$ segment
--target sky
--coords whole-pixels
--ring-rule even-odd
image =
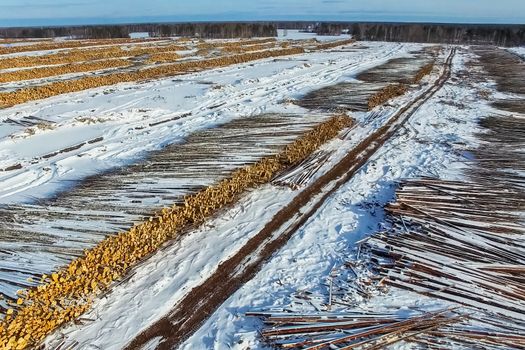
[[[75,0],[0,0],[0,26],[24,26],[125,23],[136,22],[224,21],[292,20],[325,21],[378,21],[476,23],[506,23],[525,24],[525,0],[255,0]]]

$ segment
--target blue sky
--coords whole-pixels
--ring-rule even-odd
[[[67,0],[0,0],[0,26],[76,24],[95,23],[116,23],[154,21],[207,21],[270,20],[330,20],[353,21],[416,21],[482,23],[525,23],[525,0],[337,0],[261,0],[255,1],[243,0]]]

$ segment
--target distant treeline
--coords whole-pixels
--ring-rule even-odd
[[[152,30],[143,30],[147,32],[154,34],[151,36],[176,36],[191,37],[214,38],[238,38],[261,37],[273,37],[277,36],[277,25],[270,23],[188,23],[184,24],[168,24],[156,25],[151,28],[146,28]],[[132,27],[133,31],[141,33],[140,26],[136,28]]]
[[[359,40],[409,42],[467,44],[491,44],[501,46],[519,46],[525,44],[525,25],[455,24],[381,23],[331,22],[253,22],[235,23],[231,22],[219,23],[212,23],[133,24],[121,25],[87,26],[11,28],[0,29],[0,37],[19,38],[65,37],[102,39],[100,38],[128,38],[130,33],[139,32],[146,32],[153,37],[177,36],[209,38],[227,38],[270,37],[277,36],[277,28],[288,29],[297,29],[315,32],[321,35],[338,35],[343,32],[347,32]]]
[[[283,22],[277,24],[279,28],[288,29],[299,29],[313,31],[320,35],[340,35],[343,31],[353,35],[358,40],[383,41],[462,44],[489,44],[501,46],[519,46],[525,44],[525,25],[461,24],[387,23],[353,23],[337,22],[325,23],[303,22]]]
[[[409,42],[434,43],[467,44],[485,44],[501,46],[517,46],[525,44],[525,26],[521,25],[460,25],[438,24],[390,24],[368,23],[354,23],[349,28],[349,32],[359,40],[384,41]]]
[[[213,38],[236,38],[259,37],[272,37],[277,36],[277,28],[275,24],[258,22],[250,23],[188,23],[166,24],[139,24],[117,25],[85,26],[49,27],[5,28],[0,29],[0,37],[9,38],[38,38],[67,37],[91,39],[120,38],[128,38],[130,33],[141,32],[146,32],[153,37],[179,36],[190,37]]]

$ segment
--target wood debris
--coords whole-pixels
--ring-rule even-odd
[[[445,309],[435,312],[413,313],[409,315],[391,314],[377,314],[360,312],[307,314],[250,312],[245,315],[263,318],[265,326],[261,333],[262,338],[268,343],[277,348],[286,349],[306,349],[310,350],[333,349],[381,349],[387,346],[404,341],[408,341],[430,332],[448,332],[452,325],[463,322],[467,317],[452,310]]]
[[[352,121],[349,117],[335,116],[318,125],[285,147],[276,155],[265,157],[256,163],[241,168],[233,172],[230,177],[184,198],[184,203],[163,209],[154,216],[128,230],[106,238],[93,248],[85,251],[83,255],[50,276],[42,276],[41,283],[35,288],[24,290],[15,304],[10,302],[5,317],[0,323],[0,348],[17,349],[37,344],[49,333],[68,322],[75,320],[91,307],[94,297],[104,292],[116,281],[122,278],[131,268],[156,251],[165,243],[179,234],[183,229],[199,225],[225,207],[234,203],[247,190],[270,181],[278,171],[301,162],[326,142],[337,136],[343,129],[352,125]]]
[[[297,189],[305,186],[325,163],[327,162],[332,153],[327,151],[320,150],[315,152],[309,157],[297,165],[280,174],[272,180],[272,184],[279,186],[286,186],[293,189]]]
[[[486,318],[503,333],[493,337],[488,335],[488,330],[481,327],[478,340],[473,334],[467,337],[479,342],[486,341],[516,348],[523,348],[525,337],[515,338],[509,335],[525,334],[525,228],[520,210],[525,203],[525,197],[520,188],[505,184],[495,184],[490,188],[474,183],[424,178],[404,181],[397,193],[397,201],[385,208],[390,215],[392,227],[389,231],[373,234],[360,248],[368,257],[373,270],[382,278],[382,282],[391,286],[467,307]],[[464,339],[458,335],[453,338]]]

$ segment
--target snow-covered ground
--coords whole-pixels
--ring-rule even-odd
[[[343,40],[351,38],[351,35],[346,34],[342,34],[338,36],[321,35],[317,35],[316,33],[305,32],[298,30],[294,30],[278,29],[278,40],[301,40],[316,39],[319,41],[324,41]]]
[[[0,47],[11,47],[26,46],[38,44],[42,43],[46,43],[44,41],[30,40],[26,41],[17,42],[9,43],[2,43],[0,40]]]
[[[151,37],[149,32],[133,32],[129,34],[129,35],[131,39],[142,39]]]
[[[257,308],[266,308],[291,304],[293,293],[302,290],[320,292],[324,281],[332,268],[342,263],[349,256],[356,241],[376,230],[381,222],[383,204],[392,199],[396,181],[403,178],[424,175],[459,178],[464,158],[461,151],[465,145],[473,145],[477,119],[485,115],[488,107],[470,108],[469,103],[479,102],[477,87],[454,77],[411,118],[409,123],[368,162],[351,181],[344,185],[300,231],[266,264],[258,275],[227,300],[212,316],[200,330],[183,345],[184,349],[249,349],[264,348],[257,338],[260,321],[244,317],[242,313]],[[78,341],[81,348],[119,349],[136,334],[167,312],[174,303],[213,272],[220,261],[227,259],[264,226],[265,222],[289,202],[296,193],[288,189],[267,185],[246,195],[241,202],[226,213],[157,254],[137,269],[129,281],[115,288],[111,295],[97,302],[94,309],[84,317],[92,320],[81,326],[73,326],[63,331],[69,341]],[[355,116],[360,123],[345,140],[335,140],[324,147],[334,152],[327,168],[378,126],[412,96],[399,98],[379,119],[370,119],[372,114],[358,112]],[[454,74],[462,70],[470,55],[461,50],[454,60]],[[61,333],[51,337],[51,342],[61,338]]]
[[[300,107],[281,101],[300,97],[308,91],[343,81],[353,81],[356,73],[398,57],[407,57],[411,51],[421,48],[418,44],[366,42],[367,49],[334,50],[260,61],[145,83],[129,83],[74,93],[0,110],[0,169],[11,169],[0,173],[0,204],[26,203],[48,197],[66,188],[66,184],[131,163],[168,144],[181,142],[192,133],[240,118],[246,118],[266,112],[305,113]],[[257,320],[244,317],[246,311],[293,304],[294,309],[311,309],[312,305],[295,306],[293,295],[303,289],[322,295],[327,275],[351,254],[356,241],[376,231],[383,220],[382,206],[393,198],[396,182],[402,178],[426,175],[450,179],[459,178],[466,155],[462,151],[466,145],[474,146],[478,118],[486,116],[489,107],[480,102],[479,89],[497,94],[491,84],[473,83],[458,77],[472,55],[463,47],[455,58],[453,78],[410,119],[409,123],[393,138],[346,184],[309,221],[263,268],[258,275],[229,298],[194,335],[183,344],[183,349],[264,349],[257,336],[261,323]],[[247,194],[239,203],[222,215],[167,247],[135,269],[131,278],[100,300],[78,325],[71,326],[50,337],[49,342],[54,343],[66,335],[68,343],[78,342],[78,348],[95,349],[119,349],[141,331],[161,317],[191,289],[213,273],[220,262],[231,256],[299,192],[290,189],[266,185]],[[345,140],[336,140],[324,146],[333,156],[318,174],[325,171],[361,140],[371,133],[412,97],[413,93],[398,99],[379,116],[368,113],[355,113],[358,123]],[[328,37],[288,30],[286,38],[281,30],[278,37],[285,39],[341,40],[348,36]],[[54,268],[54,259],[41,261],[46,270]],[[399,305],[409,306],[411,300],[399,299]],[[523,55],[523,47],[511,50]]]
[[[509,51],[514,53],[518,55],[524,59],[525,59],[525,47],[521,46],[523,47],[516,47],[508,48]]]
[[[194,132],[216,126],[238,118],[248,118],[268,112],[297,113],[305,115],[305,111],[295,105],[281,102],[290,98],[296,98],[308,91],[344,80],[351,80],[356,73],[394,58],[406,56],[420,46],[377,43],[367,50],[352,48],[345,52],[320,52],[267,60],[149,82],[124,84],[65,95],[0,110],[0,169],[9,169],[0,173],[0,204],[23,205],[13,213],[6,209],[13,221],[3,222],[0,226],[5,233],[0,238],[0,292],[14,297],[20,283],[25,283],[30,274],[48,273],[67,263],[83,249],[91,248],[107,235],[129,227],[146,213],[173,203],[168,199],[149,198],[140,205],[151,205],[131,218],[127,210],[107,218],[107,208],[87,208],[82,204],[75,207],[48,202],[34,206],[27,205],[73,187],[78,180],[132,163],[146,156],[149,151],[158,150],[169,144],[179,143]],[[143,183],[135,185],[146,192],[176,187],[179,178],[161,188],[144,178]],[[182,196],[192,189],[190,185],[204,177],[195,176],[190,182],[186,182],[185,193],[169,193]],[[9,235],[23,233],[24,240],[12,240]],[[91,203],[109,203],[96,197]],[[20,270],[23,265],[22,273],[12,274],[13,269]],[[123,202],[129,197],[123,188]],[[133,209],[139,208],[140,204],[132,204]],[[106,219],[97,219],[100,215]]]
[[[0,110],[0,169],[22,167],[15,170],[0,172],[0,203],[21,203],[48,196],[63,188],[65,183],[132,162],[152,150],[158,149],[166,144],[180,141],[191,132],[225,122],[235,117],[248,116],[268,111],[282,110],[280,103],[283,99],[296,97],[310,90],[350,78],[355,73],[393,58],[407,55],[416,46],[391,43],[369,43],[370,49],[347,52],[328,52],[305,54],[276,60],[268,59],[253,63],[139,84],[135,83],[123,84],[64,95],[11,108]],[[191,112],[191,117],[153,127],[149,125]],[[74,147],[82,144],[80,148],[46,158],[51,153]],[[219,111],[212,111],[210,107],[223,104]],[[88,143],[101,138],[100,142]]]
[[[326,295],[328,278],[332,269],[341,266],[352,254],[355,242],[379,230],[384,218],[383,206],[393,199],[396,182],[404,178],[424,176],[438,176],[445,179],[459,179],[466,159],[461,151],[465,145],[474,146],[476,142],[473,133],[477,131],[477,119],[485,116],[490,109],[486,104],[480,104],[477,95],[479,87],[486,90],[489,86],[479,84],[475,86],[454,77],[410,119],[409,123],[374,156],[365,167],[336,193],[302,229],[265,265],[260,273],[226,301],[200,329],[180,348],[185,349],[258,349],[267,347],[259,342],[258,331],[262,324],[258,319],[244,317],[245,312],[261,309],[266,310],[285,307],[297,311],[315,311],[314,303],[299,305],[293,295],[301,291],[310,291],[313,299]],[[460,72],[469,56],[461,51],[454,61],[454,73]],[[401,308],[413,307],[416,303],[405,293],[395,303]],[[393,305],[390,294],[388,301],[378,298],[373,312],[381,312],[381,303]],[[475,109],[469,105],[476,105]]]

